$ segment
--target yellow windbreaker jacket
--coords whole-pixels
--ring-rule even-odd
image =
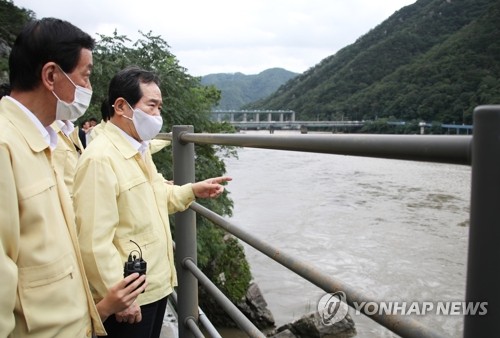
[[[51,151],[37,127],[15,103],[7,98],[3,98],[0,102],[0,261],[0,274],[2,282],[0,289],[0,337],[91,337],[93,323],[96,333],[105,334],[104,330],[90,293],[79,250],[73,211],[70,197],[62,179],[55,174],[51,161]]]
[[[162,175],[158,173],[148,150],[143,157],[124,136],[121,130],[111,122],[107,122],[101,134],[89,144],[80,158],[75,176],[73,197],[76,214],[79,240],[85,266],[95,300],[99,301],[105,295],[106,290],[123,278],[124,264],[131,252],[138,249],[131,240],[137,243],[142,250],[143,258],[147,263],[147,273],[148,287],[137,299],[139,305],[149,304],[170,294],[177,283],[174,262],[172,241],[168,214],[185,210],[195,198],[191,184],[180,186],[167,184]]]

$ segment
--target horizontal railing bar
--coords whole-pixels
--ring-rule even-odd
[[[223,228],[227,231],[269,257],[322,289],[328,293],[334,293],[342,290],[347,296],[346,302],[353,308],[355,303],[360,304],[363,302],[367,303],[372,302],[380,303],[372,297],[368,297],[360,291],[339,280],[324,273],[310,263],[302,261],[276,248],[247,232],[240,227],[231,223],[219,215],[195,202],[191,204],[190,208],[201,215]],[[408,317],[398,315],[376,314],[369,314],[365,313],[366,307],[362,307],[361,310],[365,315],[397,334],[403,337],[413,338],[430,337],[443,337],[443,335],[435,331]]]
[[[167,133],[160,133],[155,136],[154,139],[167,140],[172,141],[173,136],[171,132]]]
[[[199,316],[199,320],[211,338],[222,338],[217,330],[213,325],[200,307],[198,307]],[[169,298],[173,300],[172,301],[174,305],[177,305],[177,294],[174,290]],[[177,317],[177,312],[173,314]]]
[[[282,150],[323,153],[393,159],[469,165],[471,164],[471,146],[472,136],[464,135],[409,135],[325,134],[275,135],[225,134],[191,133],[181,133],[179,137],[183,143],[193,142],[197,144],[208,144]],[[170,134],[160,134],[155,138],[166,139],[172,139]]]
[[[187,318],[186,319],[186,325],[195,336],[195,337],[200,338],[205,338],[205,337],[199,328],[194,318],[193,317],[189,317]]]
[[[193,261],[194,260],[188,258],[183,261],[183,266],[193,274],[203,286],[207,292],[211,294],[217,302],[234,321],[237,325],[251,337],[265,338],[266,336],[232,303],[210,280],[197,266]]]
[[[171,300],[173,305],[176,306],[177,306],[177,292],[174,290],[169,297],[169,300]],[[175,314],[177,318],[177,313],[175,313]]]
[[[202,310],[199,307],[199,319],[201,323],[211,338],[222,338],[222,337]]]

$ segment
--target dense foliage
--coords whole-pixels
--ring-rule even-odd
[[[299,74],[280,68],[272,68],[255,75],[246,75],[242,73],[226,74],[212,74],[206,75],[201,78],[201,83],[207,85],[213,85],[221,91],[221,100],[215,109],[226,110],[237,110],[246,104],[265,98],[275,92],[278,88],[289,80]]]
[[[18,33],[26,22],[35,16],[32,11],[25,9],[16,7],[11,0],[0,0],[0,83],[4,83],[8,81],[8,55],[10,51],[10,46],[12,46]]]
[[[87,113],[76,124],[91,117],[101,118],[100,107],[106,95],[109,81],[118,70],[130,65],[136,65],[155,72],[160,76],[164,104],[162,112],[164,123],[162,132],[170,132],[173,125],[193,125],[195,132],[232,132],[230,125],[211,122],[210,116],[211,108],[216,105],[220,98],[220,91],[213,86],[202,86],[199,79],[186,74],[186,69],[180,66],[175,56],[170,53],[168,44],[161,38],[150,33],[141,33],[141,37],[133,43],[125,36],[120,35],[116,32],[111,36],[100,35],[93,54],[94,66],[91,81],[93,88],[92,101]],[[242,246],[233,238],[204,218],[197,216],[198,234],[198,265],[231,300],[238,302],[245,294],[251,278],[250,271]],[[204,145],[196,145],[195,177],[196,181],[225,174],[224,156],[236,156],[233,148]],[[220,198],[211,200],[199,200],[198,202],[219,214],[228,216],[232,214],[233,203],[226,191]],[[168,179],[173,178],[171,148],[168,147],[154,154],[153,158],[159,171]],[[15,36],[23,25],[5,27],[1,32],[8,31],[10,35]],[[20,11],[13,6],[8,7],[7,11],[2,13],[2,17],[8,17],[11,10]],[[0,0],[0,5],[11,4],[4,0]],[[225,280],[220,280],[222,275],[228,276]]]
[[[270,97],[244,107],[264,109],[291,109],[296,111],[298,119],[309,120],[318,118],[325,119],[373,120],[379,118],[386,118],[399,120],[467,124],[472,124],[471,113],[476,105],[500,103],[500,26],[497,21],[500,14],[500,2],[493,0],[419,0],[414,4],[403,8],[349,46],[344,48],[301,75],[289,81]]]

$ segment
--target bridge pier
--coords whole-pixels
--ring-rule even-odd
[[[425,131],[425,129],[426,123],[424,122],[420,122],[419,124],[420,130],[420,134],[423,135],[424,135]]]

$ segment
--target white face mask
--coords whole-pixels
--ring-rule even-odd
[[[127,103],[133,111],[133,118],[123,115],[122,116],[132,121],[137,132],[139,136],[142,141],[148,141],[154,138],[160,132],[163,122],[161,115],[150,115],[138,108],[133,108]]]
[[[73,121],[84,115],[85,112],[89,106],[91,99],[92,95],[92,91],[86,88],[76,85],[63,70],[59,67],[64,74],[67,78],[75,87],[74,99],[72,103],[67,103],[63,101],[52,91],[53,95],[57,98],[56,115],[56,120],[66,120]]]

